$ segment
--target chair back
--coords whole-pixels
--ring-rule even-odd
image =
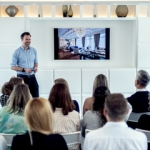
[[[150,131],[146,130],[143,130],[136,128],[136,131],[142,132],[146,135],[148,143],[150,143]]]
[[[138,122],[139,119],[141,115],[146,114],[150,115],[150,112],[138,113],[136,113],[132,112],[129,117],[128,120],[128,121],[133,122]]]
[[[69,145],[76,144],[80,144],[81,142],[81,133],[79,130],[78,132],[74,132],[70,133],[61,134],[65,140],[68,146]]]
[[[6,141],[3,136],[0,136],[0,150],[8,150],[7,144]]]
[[[94,130],[86,129],[85,130],[85,135],[90,132]]]
[[[0,133],[0,135],[1,135],[5,138],[7,145],[7,146],[11,146],[12,144],[13,137],[17,134],[8,134]]]

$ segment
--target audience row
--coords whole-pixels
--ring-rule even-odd
[[[80,125],[79,106],[76,100],[72,100],[68,84],[66,80],[61,78],[55,80],[52,88],[49,95],[48,100],[41,98],[35,98],[31,99],[30,91],[29,91],[28,87],[24,82],[22,78],[16,77],[12,77],[10,81],[4,84],[2,88],[2,94],[3,94],[0,98],[0,102],[3,107],[1,108],[0,113],[0,132],[5,133],[24,134],[22,135],[18,135],[13,139],[12,149],[22,149],[18,146],[23,146],[26,149],[30,149],[34,146],[37,150],[41,145],[42,147],[41,143],[45,143],[45,146],[50,147],[50,145],[54,149],[65,149],[76,150],[80,148],[78,144],[69,145],[67,149],[64,139],[58,134],[75,132],[80,130]],[[118,143],[117,138],[124,144],[124,149],[128,149],[126,146],[127,142],[129,144],[132,150],[132,142],[135,142],[133,149],[145,149],[146,147],[145,143],[147,142],[146,137],[142,134],[127,128],[126,122],[131,112],[148,112],[149,105],[148,94],[148,90],[146,90],[146,86],[149,84],[150,78],[149,74],[145,70],[140,70],[137,74],[135,81],[135,86],[138,91],[126,100],[122,94],[111,94],[109,89],[107,80],[106,76],[101,74],[96,76],[93,86],[93,92],[92,97],[87,98],[84,103],[83,110],[83,120],[81,121],[82,131],[82,136],[85,137],[85,129],[96,130],[95,132],[88,134],[85,141],[84,149],[95,150],[100,148],[105,150],[111,148],[111,143],[112,141],[116,145],[116,149],[122,149],[117,147]],[[97,143],[99,141],[106,144],[101,145]],[[136,136],[132,137],[131,134],[135,134]],[[99,136],[98,132],[104,136]],[[126,130],[128,132],[123,132],[122,130]],[[140,136],[140,138],[134,138],[137,136]],[[112,140],[109,141],[111,135]],[[96,142],[98,147],[95,147]],[[22,143],[18,145],[18,144],[17,143]],[[131,135],[132,139],[130,137]]]

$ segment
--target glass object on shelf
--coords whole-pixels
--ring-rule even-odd
[[[68,13],[68,17],[72,17],[73,15],[73,11],[71,5],[70,5]]]
[[[97,9],[96,5],[94,5],[93,10],[93,17],[98,17]]]
[[[126,17],[128,14],[128,7],[125,5],[118,5],[116,9],[116,15],[119,17]]]
[[[147,16],[148,17],[150,17],[150,5],[148,5]]]
[[[15,15],[19,12],[18,8],[13,5],[11,5],[9,6],[5,9],[5,11],[10,17],[15,17]]]
[[[63,17],[67,17],[68,9],[68,5],[62,5],[62,9]]]
[[[43,17],[43,14],[42,5],[39,5],[38,12],[38,17]]]

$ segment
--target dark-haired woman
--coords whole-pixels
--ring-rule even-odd
[[[82,136],[85,137],[85,129],[92,129],[90,130],[98,129],[98,128],[103,126],[106,122],[106,119],[104,115],[103,116],[103,111],[105,100],[105,99],[110,93],[109,89],[107,87],[103,86],[99,87],[97,87],[94,93],[94,97],[93,110],[88,110],[85,114],[84,116],[81,125],[82,123]]]
[[[0,97],[0,103],[2,107],[6,105],[10,95],[13,89],[14,85],[20,84],[24,83],[23,79],[19,77],[13,77],[9,80],[10,81],[3,84],[5,85],[3,85],[1,90],[2,94]]]
[[[78,131],[80,127],[80,120],[79,113],[73,109],[75,109],[75,107],[73,101],[72,102],[71,97],[68,89],[66,85],[64,84],[58,84],[60,83],[56,84],[52,87],[49,97],[49,102],[51,103],[54,114],[54,127],[53,129],[54,133],[60,133],[58,134],[65,133],[69,133]],[[70,149],[74,149],[72,150],[78,149],[78,145],[72,145],[68,148]]]

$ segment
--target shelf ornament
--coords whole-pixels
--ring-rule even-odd
[[[128,7],[125,5],[118,5],[116,9],[116,15],[119,17],[126,17],[128,14]]]
[[[43,17],[43,14],[42,5],[39,5],[38,12],[38,17]]]
[[[97,9],[96,5],[94,5],[93,10],[93,17],[98,17]]]
[[[5,9],[5,11],[10,17],[15,17],[15,15],[19,12],[18,8],[13,5],[11,5],[9,6]]]
[[[72,17],[73,15],[73,11],[71,6],[70,4],[69,10],[67,15],[69,16],[67,17]]]
[[[62,9],[63,17],[67,17],[68,9],[68,5],[62,5]]]

